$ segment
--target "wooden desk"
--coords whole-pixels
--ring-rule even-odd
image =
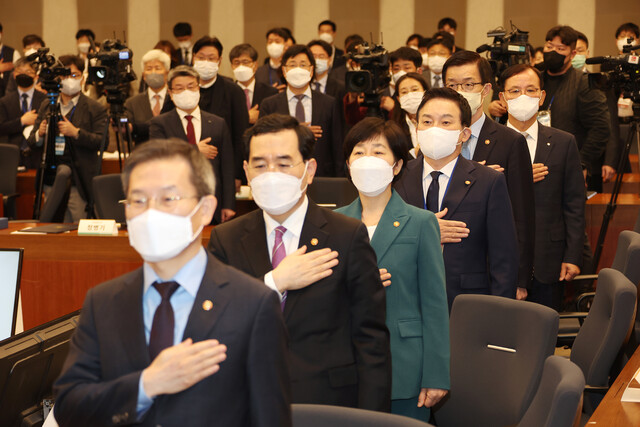
[[[586,427],[595,427],[600,426],[605,427],[635,427],[640,426],[640,403],[625,402],[621,402],[621,397],[624,392],[626,387],[640,366],[640,347],[627,363],[598,407],[587,423]]]
[[[121,230],[118,236],[78,236],[76,232],[42,235],[9,234],[13,231],[39,224],[29,223],[10,223],[8,229],[0,230],[0,248],[25,248],[21,281],[24,328],[28,329],[81,308],[87,290],[95,285],[133,270],[142,264],[141,257],[130,247],[127,232]],[[207,245],[212,227],[206,227],[203,233],[203,245]]]

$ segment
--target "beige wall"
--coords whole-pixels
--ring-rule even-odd
[[[595,33],[595,50],[591,50],[592,56],[614,55],[618,54],[615,42],[615,30],[622,24],[628,22],[633,22],[637,25],[640,25],[640,1],[636,0],[617,0],[614,2],[607,0],[596,0],[595,11],[596,18]]]
[[[416,1],[415,16],[415,32],[427,37],[431,37],[437,30],[437,25],[440,19],[447,17],[453,17],[456,21],[458,25],[456,37],[456,45],[465,47],[466,27],[466,14],[467,0],[449,0],[437,2]],[[410,33],[405,36],[409,37]]]
[[[244,30],[245,41],[255,47],[259,55],[259,61],[261,64],[267,56],[266,49],[266,40],[265,35],[268,30],[275,27],[286,27],[292,29],[294,21],[293,16],[293,0],[274,0],[270,1],[258,0],[244,0],[245,32]]]
[[[336,45],[343,49],[345,38],[352,34],[359,34],[368,41],[370,40],[370,33],[372,33],[374,41],[378,43],[380,36],[379,32],[380,30],[380,7],[379,0],[330,0],[330,10],[331,18],[337,25]]]
[[[22,53],[22,37],[27,34],[37,34],[42,36],[42,0],[0,0],[0,22],[3,26],[2,43],[17,49]]]

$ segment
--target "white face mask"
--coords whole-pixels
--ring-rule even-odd
[[[130,244],[146,262],[158,262],[170,259],[178,255],[193,242],[203,229],[204,224],[200,225],[199,229],[193,233],[191,219],[200,207],[204,199],[201,199],[194,209],[186,216],[172,214],[153,209],[149,209],[133,218],[127,220],[127,228]]]
[[[196,60],[193,66],[194,70],[197,71],[201,78],[201,79],[205,81],[210,80],[217,76],[219,64],[216,62]]]
[[[189,49],[191,45],[191,41],[189,40],[185,40],[187,41],[181,41],[177,42],[177,44],[179,48],[184,50],[185,49]]]
[[[289,85],[295,88],[302,88],[310,82],[311,78],[311,74],[308,70],[298,67],[286,72],[285,77]]]
[[[507,100],[507,106],[508,114],[512,116],[517,120],[523,122],[527,121],[536,114],[539,108],[539,104],[540,98],[536,98],[525,95],[521,95],[515,99]]]
[[[617,45],[618,50],[621,52],[623,51],[623,47],[628,44],[627,41],[627,37],[625,37],[623,38],[617,39],[616,43]],[[635,43],[635,41],[636,40],[632,41],[632,45],[636,44]]]
[[[407,74],[406,71],[402,70],[392,74],[392,78],[394,85],[398,83],[396,82],[403,76]]]
[[[417,131],[417,138],[420,149],[425,157],[435,160],[438,160],[446,157],[452,154],[456,149],[461,131],[459,130],[448,130],[435,126],[433,126],[427,129]]]
[[[415,115],[424,95],[424,91],[420,91],[418,92],[411,92],[404,95],[400,96],[399,100],[400,102],[401,108],[411,115]]]
[[[28,48],[24,53],[26,58],[32,54],[37,52],[37,49],[33,48]]]
[[[328,33],[320,33],[318,37],[320,40],[324,41],[329,44],[332,44],[334,40],[334,38],[332,34]]]
[[[428,63],[428,59],[429,57],[428,53],[423,53],[421,54],[422,58],[422,65],[423,67],[427,67]]]
[[[471,114],[474,115],[482,105],[482,92],[465,92],[459,91],[458,93],[466,99],[469,104],[471,110]]]
[[[448,59],[442,56],[435,55],[433,56],[429,56],[427,62],[428,66],[430,70],[437,74],[441,73],[445,62]]]
[[[253,77],[254,73],[253,68],[244,65],[240,65],[233,70],[234,75],[237,81],[242,82],[248,81],[249,80]]]
[[[325,72],[329,69],[329,66],[328,59],[317,59],[315,60],[316,66],[316,72],[317,74],[321,74]]]
[[[62,85],[61,92],[66,95],[70,96],[74,96],[81,91],[82,83],[82,79],[78,79],[71,77],[62,80]]]
[[[270,58],[275,59],[277,59],[281,57],[284,51],[284,44],[282,43],[269,43],[271,44],[267,44],[267,52]]]
[[[182,110],[189,111],[193,109],[199,104],[200,94],[199,90],[193,91],[186,89],[181,92],[172,95],[172,100],[177,108]]]
[[[91,45],[87,42],[82,42],[84,43],[79,43],[77,44],[78,50],[79,52],[84,54],[88,53]]]
[[[366,196],[373,197],[377,196],[385,191],[392,181],[394,176],[393,171],[393,166],[389,165],[387,161],[378,157],[370,156],[363,156],[352,162],[349,167],[350,173],[353,183],[360,193]]]
[[[307,186],[302,189],[300,188],[303,181],[306,177],[308,163],[305,163],[305,169],[301,178],[281,172],[265,172],[255,177],[249,182],[254,201],[261,209],[271,215],[280,215],[290,210],[299,200]]]

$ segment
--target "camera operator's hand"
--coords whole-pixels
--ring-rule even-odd
[[[77,138],[79,134],[79,128],[77,128],[68,120],[66,116],[63,116],[63,121],[58,121],[58,128],[61,134],[67,137]]]
[[[37,115],[36,110],[32,110],[27,112],[22,115],[20,120],[22,125],[25,126],[29,126],[34,125],[35,122],[37,118]]]
[[[44,119],[40,124],[38,131],[38,136],[40,137],[44,137],[46,133],[47,123],[46,119],[45,121]]]
[[[317,125],[311,125],[310,122],[305,122],[301,124],[309,127],[309,128],[313,133],[316,140],[322,137],[323,132],[321,126]]]
[[[380,107],[385,110],[389,111],[389,112],[393,110],[395,104],[394,100],[390,97],[386,96],[382,96],[380,104]]]
[[[197,143],[198,148],[201,153],[208,159],[215,159],[218,153],[218,151],[217,147],[207,144],[211,141],[211,137],[209,137],[204,139]]]
[[[488,110],[490,114],[494,117],[500,117],[506,114],[507,112],[506,106],[504,104],[501,100],[493,100],[489,105]]]

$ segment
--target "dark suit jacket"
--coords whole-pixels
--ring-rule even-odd
[[[246,98],[241,88],[232,80],[219,74],[214,84],[210,87],[200,91],[201,95],[199,104],[201,109],[224,119],[230,132],[234,155],[235,179],[244,179],[244,171],[242,167],[244,156],[244,143],[243,136],[244,132],[249,126],[248,112],[246,106]]]
[[[542,283],[556,283],[560,274],[561,263],[566,262],[581,266],[585,223],[585,189],[578,149],[573,135],[544,125],[538,125],[539,132],[534,163],[544,163],[549,169],[549,174],[541,181],[534,184],[536,211],[536,233],[534,267],[534,277]]]
[[[278,90],[275,88],[266,84],[256,81],[252,102],[252,107],[256,105],[260,106],[263,100],[271,96],[278,94]]]
[[[145,142],[149,139],[149,129],[150,121],[153,117],[152,107],[148,95],[149,88],[143,92],[127,99],[124,105],[126,114],[132,126],[132,139],[137,144]],[[175,107],[167,91],[165,96],[162,108],[160,113],[165,113],[175,108]]]
[[[205,275],[197,293],[182,339],[191,338],[196,342],[214,338],[227,346],[227,357],[218,372],[178,394],[158,396],[140,424],[144,426],[209,425],[213,419],[220,426],[291,426],[289,377],[286,367],[286,334],[276,295],[258,281],[221,263],[209,255]],[[78,326],[72,338],[69,353],[61,375],[55,385],[56,394],[55,417],[62,426],[106,426],[135,424],[139,380],[141,373],[150,363],[142,313],[143,297],[143,272],[139,269],[90,289],[87,293]],[[213,310],[205,311],[202,307],[205,300],[214,301]]]
[[[445,243],[443,249],[449,307],[458,294],[488,294],[515,298],[518,269],[518,255],[516,231],[505,178],[503,174],[459,156],[442,203],[442,209],[449,208],[444,219],[464,222],[470,231],[469,236],[458,243]],[[405,202],[424,209],[425,199],[422,183],[424,159],[421,153],[418,158],[410,161],[400,180],[394,186]]]
[[[269,62],[269,58],[266,58],[266,63],[260,66],[257,70],[255,76],[257,82],[262,83],[268,86],[274,87],[274,84],[280,85],[282,84],[286,84],[286,80],[284,78],[282,73],[281,68],[275,69],[271,68]]]
[[[534,245],[536,232],[535,227],[535,210],[531,162],[526,140],[522,135],[515,131],[497,123],[489,117],[485,117],[485,122],[480,132],[474,154],[472,159],[479,162],[485,160],[487,165],[497,164],[503,167],[512,207],[517,232],[519,253],[518,286],[524,288],[530,287],[533,274]]]
[[[222,208],[235,210],[235,189],[233,159],[233,150],[228,129],[223,119],[217,116],[201,110],[201,140],[211,137],[210,145],[217,147],[218,151],[216,158],[210,161],[214,171],[215,181],[215,195],[218,201],[218,205],[214,214],[214,220],[220,223]],[[150,123],[150,138],[157,139],[177,138],[188,141],[183,125],[175,108],[169,112],[162,114],[152,119]]]
[[[17,90],[12,92],[8,92],[5,96],[0,99],[0,136],[5,136],[7,143],[14,145],[20,148],[24,140],[23,131],[25,127],[22,125],[20,120],[23,114],[21,105],[22,101]],[[42,154],[42,149],[36,149],[34,146],[30,153],[24,153],[20,162],[28,168],[36,168],[39,166]],[[46,100],[46,95],[34,89],[33,95],[29,109],[38,111],[43,102]]]
[[[319,165],[315,176],[344,176],[345,164],[342,145],[342,121],[338,103],[334,98],[316,91],[312,91],[312,110],[311,125],[320,125],[323,131],[322,137],[316,140],[313,156]],[[286,91],[285,91],[264,100],[260,109],[260,117],[275,113],[290,115]]]
[[[73,125],[80,129],[78,139],[66,137],[65,157],[72,147],[75,158],[73,164],[73,181],[84,200],[88,202],[92,196],[92,179],[101,171],[101,160],[98,154],[99,150],[108,146],[108,135],[103,138],[107,123],[108,115],[105,107],[94,100],[80,93],[74,112],[70,120]],[[38,146],[38,131],[41,121],[47,118],[48,103],[43,101],[38,112],[38,117],[28,141],[30,147]],[[50,152],[46,155],[50,158],[54,157],[54,145],[49,147]]]
[[[385,292],[380,282],[375,254],[369,243],[366,229],[361,222],[319,207],[310,201],[299,241],[299,246],[307,245],[308,251],[325,248],[338,251],[339,262],[330,276],[300,290],[288,292],[284,313],[285,322],[289,333],[290,371],[294,403],[309,403],[356,407],[373,410],[390,411],[391,363],[389,349],[389,333],[385,324]],[[261,278],[272,269],[269,255],[262,210],[256,210],[212,229],[209,249],[218,259],[255,277]]]

